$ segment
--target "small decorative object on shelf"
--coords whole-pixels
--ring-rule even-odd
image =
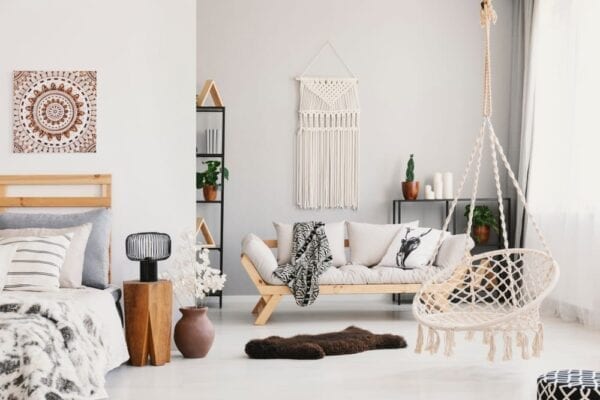
[[[221,174],[223,179],[228,180],[229,176],[229,172],[226,167],[222,167],[220,161],[212,160],[202,162],[208,167],[205,171],[197,173],[196,183],[197,189],[202,188],[205,201],[216,201],[217,197],[217,189],[219,185],[219,177]]]
[[[472,235],[477,244],[483,245],[488,243],[490,235],[490,228],[494,230],[498,235],[499,233],[497,218],[488,206],[482,205],[476,205],[473,210],[473,229]],[[467,205],[464,214],[465,218],[469,217],[470,210],[470,205]]]
[[[435,194],[433,190],[431,185],[426,185],[425,188],[425,199],[427,200],[431,200],[435,199]]]
[[[437,172],[434,174],[433,183],[433,187],[435,198],[436,199],[442,199],[444,198],[443,193],[443,178],[441,173]]]
[[[206,154],[221,154],[221,135],[219,129],[205,129],[206,143],[206,150],[207,148]]]
[[[415,166],[414,161],[414,154],[411,154],[409,160],[407,164],[406,175],[406,180],[402,184],[402,189],[403,195],[406,200],[413,200],[417,199],[419,191],[419,182],[414,180],[414,170]]]
[[[202,91],[197,95],[196,102],[197,107],[204,107],[206,101],[210,95],[213,101],[214,107],[223,107],[224,105],[218,89],[215,82],[212,80],[207,80],[204,85]]]
[[[181,308],[182,317],[176,324],[174,334],[175,344],[185,358],[202,358],[208,353],[214,340],[214,328],[207,315],[207,308],[204,301],[208,294],[217,292],[222,290],[227,276],[217,269],[211,268],[209,258],[208,249],[196,245],[196,233],[192,231],[182,234],[182,241],[175,254],[175,259],[172,266],[162,275],[173,282],[175,297]]]
[[[131,261],[140,261],[140,282],[154,282],[158,280],[157,267],[157,261],[167,260],[171,253],[171,241],[169,235],[163,233],[151,232],[130,234],[126,239],[126,255]]]
[[[215,248],[216,246],[214,239],[206,222],[204,218],[196,218],[196,235],[201,233],[203,237],[204,241],[200,246],[206,248]]]
[[[453,187],[453,174],[450,172],[445,172],[443,175],[443,197],[446,199],[452,199],[454,198]]]

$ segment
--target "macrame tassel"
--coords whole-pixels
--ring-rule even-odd
[[[465,335],[465,340],[470,341],[472,341],[474,339],[475,331],[467,331]]]
[[[418,324],[417,332],[417,336],[415,349],[415,353],[416,353],[420,354],[422,351],[424,338],[423,329],[421,324]]]
[[[532,353],[533,357],[539,357],[543,348],[543,328],[542,324],[539,324],[538,329],[534,337],[532,345]]]
[[[453,351],[455,344],[455,340],[454,331],[450,330],[447,330],[445,336],[445,350],[444,355],[449,356],[453,355]]]
[[[489,345],[492,335],[491,331],[484,331],[483,334],[483,344],[485,345]]]
[[[438,332],[434,330],[434,337],[433,346],[431,350],[431,354],[435,354],[438,352],[440,344],[440,336]]]
[[[509,333],[505,332],[503,336],[504,346],[504,350],[503,361],[508,361],[512,359],[512,337]]]
[[[435,337],[435,332],[432,327],[428,329],[427,338],[427,344],[425,350],[428,351],[432,352],[432,350],[434,346]]]
[[[488,357],[487,357],[490,362],[493,362],[494,360],[496,349],[494,336],[492,332],[489,332],[489,337],[488,341],[489,347]]]
[[[529,340],[527,336],[527,335],[522,332],[518,332],[517,335],[517,346],[521,347],[521,355],[524,360],[530,359],[529,358]]]

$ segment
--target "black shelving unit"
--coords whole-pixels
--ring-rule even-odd
[[[223,252],[224,224],[225,188],[225,180],[221,178],[220,200],[211,201],[201,200],[196,201],[196,205],[202,205],[219,206],[220,220],[219,240],[216,247],[206,247],[210,251],[217,251],[219,254],[219,270],[223,273],[224,269],[223,264],[224,256]],[[225,166],[225,107],[208,106],[198,107],[195,110],[200,113],[221,113],[221,146],[220,153],[202,153],[196,152],[196,158],[216,159],[216,158],[220,159],[222,166]],[[219,298],[219,308],[222,308],[223,302],[223,295],[222,290],[209,296]]]
[[[449,214],[453,199],[419,199],[415,200],[392,200],[392,220],[394,224],[403,223],[402,218],[403,206],[409,204],[419,205],[432,204],[437,204],[443,207],[444,211],[441,226]],[[503,197],[504,209],[506,220],[506,226],[508,234],[509,247],[513,247],[512,240],[512,218],[511,211],[512,209],[511,198],[507,197]],[[481,245],[476,244],[472,252],[476,254],[503,248],[503,237],[499,236],[497,243]],[[488,197],[484,198],[476,198],[476,205],[484,204],[491,205],[493,204],[497,206],[498,202],[498,197]],[[457,211],[456,208],[448,229],[452,234],[457,234]],[[393,300],[400,304],[402,299],[402,294],[393,294]],[[471,198],[460,198],[457,205],[461,203],[470,203]],[[498,225],[500,228],[500,217],[498,212]]]

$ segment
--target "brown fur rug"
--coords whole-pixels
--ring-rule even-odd
[[[376,334],[357,327],[351,326],[342,331],[314,335],[299,335],[288,338],[273,336],[263,339],[252,340],[245,345],[245,352],[250,358],[261,359],[274,359],[278,358],[291,359],[320,359],[327,355],[339,355],[360,353],[368,350],[405,348],[407,344],[403,337],[390,334]]]

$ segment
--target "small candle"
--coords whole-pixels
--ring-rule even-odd
[[[450,172],[445,172],[443,175],[443,188],[444,198],[447,199],[451,199],[454,197],[453,192],[453,174]]]
[[[433,185],[433,190],[435,195],[435,199],[443,199],[443,181],[442,174],[438,172],[434,174]]]
[[[426,185],[425,188],[425,198],[429,200],[435,199],[435,196],[433,191],[431,185]]]

